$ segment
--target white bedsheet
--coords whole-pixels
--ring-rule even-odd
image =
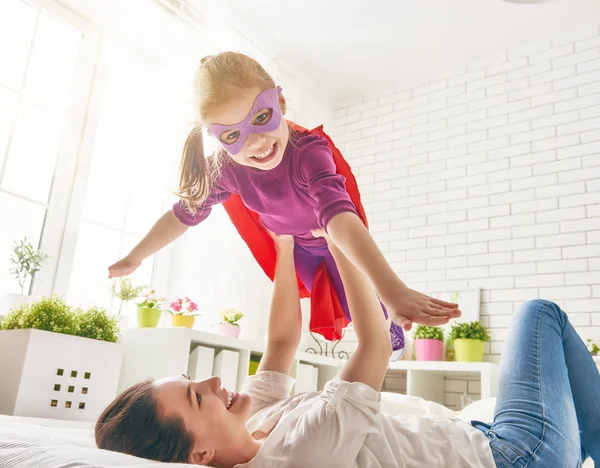
[[[0,468],[102,468],[106,467],[141,468],[154,467],[161,464],[122,454],[98,449],[95,446],[93,434],[93,424],[89,423],[18,417],[0,415]],[[162,464],[166,467],[179,467],[192,465],[170,464]]]

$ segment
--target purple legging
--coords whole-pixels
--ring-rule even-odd
[[[307,290],[311,291],[315,275],[319,267],[324,260],[331,280],[337,293],[342,308],[347,318],[351,321],[351,317],[342,281],[335,261],[326,244],[310,246],[303,246],[296,243],[294,252],[296,272],[302,281]],[[404,335],[402,329],[392,321],[390,329],[391,340],[394,351],[404,348]],[[382,303],[383,312],[387,319],[387,313]]]

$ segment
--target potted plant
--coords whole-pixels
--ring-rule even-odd
[[[111,286],[111,292],[113,296],[120,300],[119,303],[119,308],[117,314],[117,318],[121,326],[126,327],[128,326],[130,317],[127,313],[123,315],[122,314],[123,305],[136,299],[144,288],[144,286],[134,286],[131,277],[123,277],[114,281]]]
[[[145,288],[144,286],[134,286],[131,277],[122,277],[112,283],[111,287],[111,291],[114,297],[118,298],[120,300],[118,314],[121,314],[123,305],[124,303],[129,302],[137,298],[140,294]]]
[[[596,341],[595,341],[591,338],[587,338],[586,343],[588,349],[592,356],[596,356],[600,355],[600,347]]]
[[[441,361],[443,355],[444,335],[443,330],[439,327],[418,325],[414,334],[414,342],[416,359],[422,361]]]
[[[217,333],[226,336],[234,337],[235,338],[239,337],[240,329],[238,322],[242,319],[243,315],[239,310],[231,308],[221,311],[219,314],[219,323],[213,325],[213,327]]]
[[[484,343],[490,340],[488,329],[479,322],[475,321],[470,323],[459,323],[453,324],[451,328],[449,340],[453,342],[455,352],[456,360],[464,362],[482,362],[484,354]]]
[[[198,309],[198,304],[194,302],[188,297],[180,298],[170,303],[170,308],[168,311],[172,316],[172,327],[182,327],[193,328],[195,317],[201,314],[196,313]]]
[[[137,323],[139,328],[152,328],[157,327],[159,321],[163,310],[161,308],[164,302],[164,297],[158,296],[154,288],[146,288],[140,292],[140,301],[137,305]]]
[[[0,373],[3,383],[0,387],[0,414],[11,414],[23,416],[94,421],[116,394],[119,380],[122,357],[122,346],[116,342],[120,336],[116,319],[99,307],[82,310],[71,307],[62,298],[55,296],[44,297],[29,304],[25,303],[8,314],[0,326],[0,356],[10,356],[10,359],[0,359]]]
[[[35,279],[36,274],[40,271],[42,264],[50,257],[32,246],[26,237],[15,243],[9,261],[11,266],[9,270],[10,274],[16,278],[20,288],[20,294],[10,293],[4,293],[0,301],[0,314],[4,313],[26,301]]]

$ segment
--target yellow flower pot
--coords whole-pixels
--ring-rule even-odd
[[[456,339],[454,342],[456,361],[465,362],[482,362],[484,355],[484,341],[472,339]]]
[[[180,314],[173,314],[172,317],[172,326],[175,327],[180,327],[193,328],[194,323],[195,319],[195,316],[184,315]]]

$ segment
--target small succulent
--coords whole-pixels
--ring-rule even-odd
[[[431,339],[435,340],[444,341],[444,334],[443,330],[439,327],[434,326],[430,326],[418,325],[415,331],[414,336],[414,340],[421,339]]]
[[[453,341],[457,339],[471,339],[478,340],[486,342],[490,339],[489,333],[487,328],[482,325],[479,321],[475,321],[470,323],[461,323],[453,324],[450,331],[449,340]]]

